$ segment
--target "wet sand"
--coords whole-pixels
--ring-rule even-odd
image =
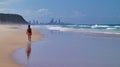
[[[28,46],[24,46],[26,47],[20,49],[15,52],[14,57],[17,62],[24,65],[26,67],[120,67],[120,38],[111,37],[105,36],[107,37],[100,35],[101,36],[83,34],[79,33],[71,32],[64,32],[40,29],[39,28],[40,33],[44,34],[46,36],[41,40],[36,42],[32,42],[31,45],[31,53],[28,61],[26,55],[27,55],[25,51]]]
[[[14,51],[25,46],[26,45],[28,41],[26,33],[26,30],[20,29],[15,28],[18,26],[14,25],[16,26],[6,25],[0,25],[0,67],[20,67],[23,65],[18,64],[12,59],[12,55]],[[32,41],[36,41],[43,37],[42,35],[39,35],[37,31],[33,31],[32,40]]]

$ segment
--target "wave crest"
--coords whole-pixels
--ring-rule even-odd
[[[110,34],[120,34],[119,29],[120,31],[120,29],[117,28],[118,26],[117,27],[115,26],[101,25],[90,25],[92,26],[88,25],[90,26],[86,25],[49,25],[51,26],[47,26],[46,25],[47,29],[52,30],[64,31],[77,32],[82,32],[93,33],[97,33]],[[92,28],[93,26],[94,28]],[[95,27],[96,27],[97,28],[95,28]],[[98,27],[99,27],[99,28],[98,29]]]

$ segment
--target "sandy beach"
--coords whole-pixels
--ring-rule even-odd
[[[12,58],[12,53],[16,50],[23,47],[27,44],[28,40],[27,39],[26,30],[18,29],[17,30],[16,26],[6,25],[0,25],[0,67],[21,67],[21,65],[16,63]],[[33,31],[32,40],[32,41],[36,41],[43,37],[43,36],[38,34],[37,31]]]

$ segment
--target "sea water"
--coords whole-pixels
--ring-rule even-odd
[[[120,25],[115,24],[117,25],[113,25],[107,24],[109,25],[105,24],[107,25],[100,25],[94,24],[96,25],[48,25],[47,28],[51,30],[57,30],[62,31],[66,31],[79,32],[83,32],[94,33],[98,33],[111,34],[120,34]]]
[[[31,43],[31,53],[29,59],[27,59],[26,52],[27,44],[25,47],[18,50],[14,53],[13,57],[16,62],[25,66],[26,67],[120,67],[120,38],[118,37],[114,37],[115,35],[119,36],[119,28],[120,26],[116,25],[47,25],[41,26],[37,25],[39,26],[33,26],[31,27],[37,29],[40,33],[45,35],[45,37],[40,40],[41,41]],[[100,34],[98,33],[103,34],[99,36],[93,35],[94,34]],[[91,34],[83,34],[86,33],[86,32]],[[108,36],[104,36],[104,35],[110,35]],[[112,36],[113,37],[108,37],[110,36]],[[105,33],[106,32],[108,33]]]

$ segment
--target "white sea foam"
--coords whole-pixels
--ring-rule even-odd
[[[120,32],[118,31],[112,31],[117,28],[112,27],[114,28],[107,26],[102,26],[103,27],[109,27],[103,30],[94,29],[90,29],[78,28],[80,29],[73,28],[69,27],[71,28],[67,27],[64,27],[56,25],[57,26],[53,25],[55,26],[47,26],[46,25],[47,29],[52,30],[64,31],[77,32],[91,33],[95,33],[108,34],[120,34]],[[100,26],[98,26],[98,27],[102,27]]]
[[[54,25],[49,25],[51,26],[47,26],[46,25],[47,29],[51,30],[55,30],[64,31],[68,31],[72,29],[73,28],[66,28]]]
[[[107,25],[99,25],[95,24],[97,25],[92,25],[91,28],[103,27],[106,28],[107,27],[111,27]]]
[[[120,26],[114,26],[112,27],[120,28]]]
[[[87,33],[94,33],[98,34],[96,33],[105,34],[115,34],[120,35],[120,29],[119,31],[120,26],[112,26],[102,25],[98,26],[97,24],[94,28],[90,28],[94,25],[90,26],[92,25],[32,25],[32,28],[36,28],[40,29],[38,28],[43,29],[56,30],[66,32],[74,32]],[[99,28],[95,28],[95,27],[99,27]],[[98,29],[101,28],[102,28],[104,29]],[[104,28],[102,27],[106,27]]]
[[[111,28],[113,27],[109,28],[105,28],[108,30],[113,30],[117,28]]]

